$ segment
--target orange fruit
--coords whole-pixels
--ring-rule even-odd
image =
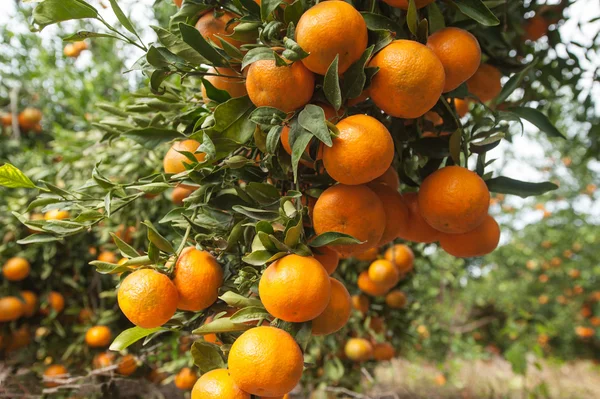
[[[97,260],[99,261],[116,264],[118,260],[116,256],[113,252],[109,251],[102,251],[98,256]]]
[[[207,308],[217,300],[218,296],[218,291],[223,283],[223,272],[221,267],[214,257],[209,252],[197,250],[193,247],[189,247],[184,250],[177,260],[173,277],[173,282],[179,294],[179,299],[177,305],[180,310],[199,311]]]
[[[403,198],[409,210],[409,219],[408,228],[400,232],[398,236],[403,239],[415,242],[429,243],[437,241],[440,233],[428,224],[423,217],[419,208],[417,193],[403,193]]]
[[[383,343],[377,343],[373,345],[373,358],[378,361],[385,361],[390,360],[394,358],[396,353],[394,347],[389,343],[385,342]]]
[[[17,297],[13,296],[8,296],[0,298],[0,322],[7,322],[15,320],[19,318],[23,315],[24,308],[24,304]]]
[[[290,65],[280,67],[276,65],[274,60],[260,60],[251,64],[248,70],[246,81],[246,88],[251,101],[256,107],[269,106],[277,108],[285,112],[292,112],[308,103],[313,95],[315,78],[313,73],[306,68],[302,62],[295,62]]]
[[[398,270],[393,263],[387,260],[383,259],[379,259],[372,262],[368,269],[368,275],[370,280],[374,283],[379,285],[392,286],[396,284],[399,280],[400,276]]]
[[[12,125],[12,114],[10,113],[5,113],[0,116],[0,118],[1,124],[6,127],[7,127]]]
[[[393,290],[386,295],[385,299],[386,303],[390,308],[395,309],[401,309],[405,307],[407,302],[406,296],[403,291],[397,290]]]
[[[535,16],[525,21],[524,32],[525,30],[525,39],[532,41],[536,41],[546,35],[548,31],[549,23],[545,18],[540,15],[535,15]]]
[[[126,277],[122,282],[118,292],[118,303],[121,310],[132,323],[143,328],[153,328],[161,326],[169,320],[174,314],[177,308],[178,300],[178,292],[176,287],[173,283],[167,276],[152,269],[142,269],[135,271]]]
[[[190,196],[196,189],[195,187],[190,187],[186,185],[179,185],[173,189],[172,196],[172,202],[177,205],[183,205],[183,203],[184,199]]]
[[[120,224],[122,225],[119,225],[117,230],[115,233],[117,237],[118,237],[127,243],[131,244],[133,240],[134,236],[136,232],[136,228],[133,226],[125,226],[124,224]]]
[[[120,375],[128,376],[132,374],[136,371],[138,366],[136,358],[129,354],[122,357],[118,364],[117,371]]]
[[[20,257],[14,257],[7,260],[3,266],[2,269],[3,276],[9,281],[20,281],[24,279],[29,275],[30,271],[30,265],[27,259]]]
[[[595,334],[595,330],[589,327],[577,326],[575,329],[576,335],[577,335],[582,338],[588,338],[593,337]]]
[[[7,344],[5,350],[7,352],[11,352],[19,349],[25,347],[30,344],[31,340],[31,334],[27,326],[24,325],[17,329],[13,331],[10,336],[7,340]]]
[[[376,178],[369,183],[370,187],[376,184],[383,184],[391,188],[395,191],[398,191],[399,187],[399,177],[397,171],[391,165],[382,175]]]
[[[175,5],[180,8],[181,8],[183,1],[184,0],[173,0]]]
[[[454,103],[458,116],[462,118],[463,117],[469,112],[469,103],[467,100],[456,98],[455,100],[454,98]]]
[[[462,234],[441,234],[439,238],[440,246],[448,253],[456,257],[473,257],[486,255],[494,250],[498,245],[500,237],[500,229],[496,221],[492,216],[486,215],[483,222],[473,230]]]
[[[313,249],[313,255],[316,260],[320,262],[330,276],[333,274],[337,268],[339,263],[339,254],[334,250],[326,246]]]
[[[596,327],[600,326],[600,317],[597,317],[595,316],[590,318],[590,323],[594,326]]]
[[[181,141],[175,142],[165,155],[163,162],[164,172],[168,174],[176,174],[186,171],[184,164],[191,164],[190,160],[184,155],[179,152],[191,152],[198,161],[201,162],[205,159],[206,153],[196,153],[196,152],[201,143],[190,139]]]
[[[372,296],[380,296],[384,295],[391,289],[393,285],[385,284],[379,284],[374,282],[370,279],[367,271],[364,271],[359,274],[357,282],[358,288],[363,292]]]
[[[94,369],[105,368],[111,366],[113,363],[114,358],[114,354],[105,352],[102,352],[94,356],[92,363]]]
[[[312,320],[312,335],[326,335],[331,334],[339,330],[345,326],[350,316],[352,306],[350,296],[345,286],[338,280],[330,278],[331,286],[331,296],[328,304],[324,311],[319,316]]]
[[[369,64],[370,67],[380,67],[379,71],[372,79],[369,91],[371,98],[376,105],[389,115],[402,118],[418,118],[433,108],[441,95],[445,84],[445,75],[442,63],[431,49],[415,41],[407,40],[396,40],[384,48],[374,56]]]
[[[290,322],[302,322],[314,319],[324,311],[330,301],[331,293],[331,283],[327,272],[318,260],[313,257],[306,257],[290,254],[274,262],[264,271],[259,283],[259,296],[266,310],[275,317]]]
[[[47,296],[47,300],[43,307],[42,306],[41,313],[44,315],[48,315],[52,311],[59,313],[63,311],[65,305],[65,301],[63,295],[55,291],[50,291]]]
[[[384,232],[378,244],[380,246],[384,245],[392,241],[403,231],[409,228],[409,210],[400,193],[387,185],[379,184],[370,184],[369,187],[373,190],[380,200],[384,208],[386,218],[386,222]]]
[[[346,103],[348,107],[352,107],[361,103],[367,100],[369,97],[368,89],[364,89],[358,97],[348,99]]]
[[[409,6],[409,0],[383,0],[384,2],[393,7],[401,8],[402,9],[407,10]],[[435,1],[436,0],[415,0],[415,5],[417,9],[418,9],[422,8]]]
[[[374,260],[377,259],[379,252],[379,248],[378,250],[377,246],[366,251],[354,255],[354,258],[360,261],[369,261],[369,262]]]
[[[354,295],[351,297],[352,307],[363,314],[365,314],[369,311],[370,302],[368,297],[362,294],[358,295]]]
[[[67,219],[70,217],[70,213],[68,211],[64,210],[52,209],[54,210],[50,210],[44,214],[44,218],[46,221],[55,220],[62,220]]]
[[[486,64],[481,64],[480,66],[473,76],[467,80],[467,87],[470,93],[478,97],[483,102],[490,101],[499,95],[502,89],[501,79],[502,75],[500,71],[492,65]]]
[[[235,341],[231,347],[228,360],[229,372],[236,385],[243,391],[253,395],[273,397],[283,395],[291,391],[299,383],[303,370],[303,356],[299,346],[290,334],[276,327],[260,326],[246,331]]]
[[[202,77],[212,84],[215,88],[226,91],[234,98],[245,96],[247,93],[245,83],[242,77],[235,70],[228,68],[214,68],[212,67],[207,70],[208,74],[224,75],[222,76],[207,75]],[[202,84],[202,93],[203,101],[206,103],[211,102],[207,95],[206,88]]]
[[[85,337],[86,344],[90,347],[96,348],[108,346],[111,342],[112,336],[110,329],[106,326],[93,326],[87,330]]]
[[[42,114],[40,110],[30,107],[26,107],[18,116],[18,120],[20,127],[24,130],[29,130],[34,128],[36,124],[40,122],[42,118]]]
[[[333,145],[329,147],[323,146],[323,161],[325,168],[330,176],[337,181],[344,184],[355,185],[367,183],[377,178],[387,171],[391,164],[394,156],[394,144],[391,135],[386,127],[376,119],[370,116],[358,114],[343,119],[336,125],[339,131],[339,135],[333,139]],[[341,2],[328,2],[332,4]]]
[[[232,38],[231,36],[234,32],[234,28],[238,25],[238,22],[234,22],[230,23],[231,20],[237,17],[234,13],[218,11],[220,15],[216,16],[214,11],[206,13],[200,17],[195,26],[197,29],[205,39],[210,39],[216,47],[222,48],[221,39],[238,48],[245,43],[243,42]]]
[[[24,301],[23,306],[23,317],[30,317],[34,315],[37,308],[38,300],[37,296],[34,292],[30,291],[21,291],[20,294]]]
[[[407,246],[403,244],[396,244],[386,250],[385,255],[385,259],[393,263],[401,274],[405,274],[413,270],[414,262],[414,254],[412,250]]]
[[[373,347],[369,341],[363,338],[350,338],[346,343],[344,348],[344,352],[347,358],[353,361],[357,362],[361,362],[369,360],[373,355]]]
[[[44,379],[46,387],[50,388],[59,386],[62,383],[54,381],[56,379],[63,379],[68,378],[68,370],[62,365],[54,364],[47,367],[43,374]]]
[[[343,256],[349,256],[356,253],[360,253],[377,246],[380,241],[386,226],[386,219],[385,210],[377,195],[365,185],[356,185],[352,186],[339,184],[327,189],[321,194],[316,203],[313,212],[313,228],[318,235],[327,232],[336,232],[348,234],[363,242],[359,244],[347,244],[330,246]]]
[[[367,46],[368,38],[367,26],[361,14],[350,4],[340,1],[330,1],[317,4],[303,13],[297,24],[295,33],[296,41],[310,55],[302,60],[303,64],[314,73],[325,75],[332,62],[338,55],[338,72],[342,74],[356,61],[360,58]]]
[[[427,45],[435,54],[440,60],[444,68],[445,74],[445,84],[443,92],[448,92],[455,89],[472,76],[477,70],[481,61],[481,50],[477,39],[468,31],[454,27],[447,27],[437,31],[430,36],[427,41]]]
[[[192,399],[221,399],[225,398],[232,399],[251,399],[251,395],[243,391],[236,385],[228,370],[224,369],[215,369],[204,374],[198,379],[193,388],[191,396]]]
[[[76,41],[78,42],[74,42],[73,45],[78,55],[84,50],[88,49],[88,45],[87,42],[83,41]]]
[[[459,234],[471,231],[480,225],[487,215],[490,198],[490,193],[483,179],[475,173],[459,166],[448,166],[431,174],[423,181],[418,196],[419,209],[424,219],[435,229],[442,232],[452,234]]]
[[[181,390],[191,390],[194,386],[198,378],[196,373],[186,366],[185,368],[181,369],[175,377],[174,382],[176,387]]]

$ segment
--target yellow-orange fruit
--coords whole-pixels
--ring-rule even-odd
[[[23,303],[17,297],[13,296],[8,296],[0,298],[0,322],[6,322],[15,320],[19,318],[23,315]]]
[[[451,234],[461,234],[472,230],[481,224],[487,215],[490,199],[490,193],[483,179],[475,173],[459,166],[449,166],[438,170],[427,177],[422,184],[418,196],[419,207],[421,214],[428,224],[438,231]]]
[[[235,383],[242,390],[250,394],[271,397],[284,395],[292,390],[299,383],[303,370],[303,356],[299,346],[290,334],[280,329],[273,327],[261,326],[245,331],[232,345],[228,358],[229,372]]]
[[[68,371],[63,365],[54,364],[47,367],[43,374],[44,380],[63,379],[68,377]],[[48,381],[44,383],[46,387],[50,388],[60,386],[61,382]]]
[[[324,311],[330,301],[331,291],[331,283],[327,272],[319,262],[314,257],[306,257],[290,254],[274,262],[264,271],[259,283],[259,295],[263,304],[268,312],[276,317],[289,322],[302,322],[314,319]]]
[[[323,146],[323,161],[325,168],[330,176],[337,181],[344,184],[355,185],[367,183],[381,176],[391,165],[394,155],[394,145],[391,135],[386,127],[376,119],[370,116],[358,114],[343,119],[336,126],[339,131],[339,135],[333,139],[332,147]]]
[[[370,187],[375,184],[382,184],[386,185],[391,188],[395,191],[398,191],[399,187],[399,177],[396,171],[393,166],[390,166],[383,174],[372,181],[369,184]]]
[[[153,328],[161,326],[169,320],[174,314],[177,308],[178,298],[178,293],[177,289],[170,279],[165,275],[153,269],[142,269],[133,272],[125,278],[122,282],[118,292],[118,304],[125,316],[134,324],[143,328]]]
[[[46,221],[55,220],[62,220],[67,219],[70,217],[70,213],[68,211],[64,210],[63,210],[54,209],[50,210],[44,214],[44,218]]]
[[[437,241],[440,233],[427,223],[423,217],[419,208],[417,193],[403,193],[403,198],[409,209],[409,219],[408,228],[400,232],[398,236],[403,239],[415,242],[431,243]]]
[[[201,144],[197,141],[190,139],[186,140],[175,142],[165,155],[163,163],[164,172],[170,174],[176,174],[186,171],[184,164],[190,164],[191,162],[185,155],[179,152],[189,152],[193,154],[196,159],[200,162],[204,161],[206,154],[204,153],[195,153],[200,145]]]
[[[297,24],[295,32],[296,41],[302,49],[309,53],[308,57],[302,59],[303,64],[314,73],[325,75],[329,67],[336,57],[338,57],[338,70],[341,75],[356,61],[360,58],[367,46],[368,39],[367,28],[365,21],[359,12],[350,4],[340,1],[320,2],[303,13]]]
[[[409,272],[413,269],[414,263],[414,254],[412,250],[407,246],[403,244],[396,244],[386,250],[385,255],[385,259],[393,263],[401,274],[405,274]]]
[[[26,258],[20,257],[13,257],[6,261],[2,268],[2,273],[5,278],[10,281],[20,281],[24,279],[29,275],[30,271],[30,265]]]
[[[102,352],[94,356],[92,363],[94,369],[105,368],[111,366],[113,363],[114,358],[114,354],[105,352]]]
[[[30,317],[34,315],[37,308],[38,300],[37,296],[34,292],[30,291],[21,291],[20,294],[24,301],[23,306],[23,317]]]
[[[207,70],[207,73],[212,75],[207,75],[203,77],[206,80],[216,88],[228,92],[231,97],[234,98],[245,96],[247,92],[244,80],[237,72],[229,68],[214,68],[212,67]],[[208,98],[205,86],[203,84],[201,89],[203,101],[206,103],[210,102],[210,98]],[[224,75],[222,76],[214,76],[213,74]]]
[[[370,342],[363,338],[350,338],[346,343],[344,348],[344,352],[347,357],[351,360],[357,362],[361,362],[369,360],[373,355],[373,347]]]
[[[405,307],[407,300],[406,296],[403,291],[397,290],[393,290],[386,295],[385,300],[387,305],[391,308],[396,309],[400,309]]]
[[[349,256],[353,254],[363,252],[378,245],[385,229],[386,221],[385,211],[381,202],[377,195],[365,185],[357,185],[353,186],[338,184],[325,190],[318,199],[313,210],[313,225],[316,233],[321,234],[327,232],[336,232],[348,234],[363,242],[362,244],[347,244],[330,246],[343,256]]]
[[[499,95],[502,89],[501,79],[502,75],[500,71],[492,65],[486,64],[482,64],[473,76],[467,80],[467,87],[470,93],[471,93],[478,97],[484,103],[493,99]]]
[[[172,202],[177,205],[182,205],[185,198],[189,197],[196,189],[195,187],[190,187],[186,185],[178,185],[178,186],[174,188],[172,194],[171,199],[172,197]]]
[[[352,304],[350,296],[344,285],[338,280],[331,278],[331,295],[330,300],[326,308],[319,316],[312,320],[312,335],[326,335],[331,334],[341,329],[347,322],[350,316]]]
[[[369,262],[374,260],[377,259],[379,252],[379,248],[375,247],[366,251],[358,253],[352,256],[356,259],[360,261],[369,261]]]
[[[176,387],[181,390],[191,390],[194,386],[198,378],[196,373],[186,366],[185,368],[181,369],[175,377],[174,382]]]
[[[365,314],[369,311],[370,301],[368,297],[362,294],[358,295],[354,295],[351,297],[352,307],[356,310],[364,314]]]
[[[455,89],[472,76],[477,70],[481,61],[481,50],[477,39],[468,31],[454,27],[447,27],[437,31],[430,36],[427,41],[427,45],[441,61],[445,72],[445,85],[443,91],[448,92]]]
[[[448,253],[457,257],[471,257],[482,256],[492,252],[498,245],[500,237],[500,229],[496,221],[492,216],[486,215],[483,222],[479,226],[472,230],[462,234],[441,234],[439,238],[440,246]]]
[[[28,130],[32,129],[40,122],[42,118],[42,114],[40,110],[32,107],[26,107],[18,116],[18,120],[20,127],[24,130]]]
[[[113,252],[109,251],[102,251],[98,256],[97,260],[99,261],[116,264],[117,262],[117,258],[115,254]]]
[[[128,376],[132,374],[136,371],[138,366],[136,358],[132,355],[128,354],[128,355],[123,356],[123,358],[119,361],[117,369],[117,373],[122,374],[120,375]]]
[[[46,302],[41,310],[41,314],[48,315],[52,311],[59,313],[63,311],[65,304],[65,300],[62,294],[56,291],[52,291],[48,294]]]
[[[547,34],[550,23],[541,15],[536,15],[528,20],[526,20],[524,28],[525,34],[525,39],[532,41],[536,41],[538,40]]]
[[[400,275],[398,270],[393,263],[385,259],[380,259],[371,263],[368,270],[368,275],[370,280],[376,284],[380,284],[388,286],[393,286],[399,281]]]
[[[378,361],[385,361],[390,360],[394,358],[396,353],[394,347],[389,343],[385,342],[383,343],[377,343],[373,345],[373,358]]]
[[[393,285],[378,283],[373,282],[370,278],[367,271],[362,271],[359,275],[357,283],[359,289],[363,292],[372,296],[380,296],[384,295],[391,289]]]
[[[329,275],[333,274],[337,268],[339,263],[339,254],[334,250],[326,246],[313,249],[313,255],[316,260],[318,260],[325,269]]]
[[[235,384],[227,369],[215,369],[204,374],[198,379],[193,388],[191,396],[192,399],[221,399],[225,398],[232,399],[251,399],[251,395],[243,391]]]
[[[237,17],[236,15],[229,12],[220,12],[220,16],[215,16],[215,13],[211,11],[201,16],[195,26],[197,29],[205,39],[210,39],[217,47],[222,48],[221,39],[238,48],[245,43],[243,42],[232,38],[231,36],[234,32],[234,28],[238,25],[238,22],[229,23],[231,20]]]
[[[246,81],[246,88],[251,101],[256,107],[269,106],[277,108],[285,112],[292,112],[308,103],[313,95],[314,89],[314,74],[306,68],[302,62],[295,62],[290,65],[280,67],[276,65],[274,60],[260,60],[251,64],[248,70]]]
[[[409,216],[410,216],[409,210],[400,193],[387,185],[379,184],[370,184],[369,186],[379,198],[384,208],[386,216],[386,222],[384,232],[378,246],[382,246],[392,241],[403,231],[410,228]]]
[[[112,335],[110,329],[106,326],[94,326],[87,330],[85,337],[85,340],[88,346],[93,347],[105,347],[109,345],[112,339]]]
[[[386,3],[393,7],[401,8],[402,9],[407,10],[409,6],[409,0],[382,0]],[[423,8],[424,7],[435,1],[436,0],[415,0],[415,5],[417,9]]]
[[[173,282],[179,294],[179,299],[177,305],[180,310],[199,311],[207,308],[217,300],[218,296],[218,289],[223,285],[223,272],[221,267],[214,257],[207,252],[190,247],[183,251],[177,260],[173,277]]]
[[[467,100],[456,98],[454,101],[455,106],[457,114],[462,118],[463,117],[469,112],[469,103]]]
[[[441,62],[431,49],[415,41],[407,40],[396,40],[387,46],[375,55],[369,64],[370,67],[380,67],[379,71],[372,79],[369,91],[371,98],[376,105],[389,115],[401,118],[417,118],[431,110],[441,96],[445,83],[445,77],[444,68]]]

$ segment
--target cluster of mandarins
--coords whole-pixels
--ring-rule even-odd
[[[67,57],[73,58],[77,58],[83,51],[88,49],[88,44],[84,41],[78,41],[73,43],[69,43],[65,46],[63,50],[63,54]]]
[[[33,131],[37,133],[42,132],[42,127],[40,123],[42,119],[42,114],[40,110],[32,107],[28,107],[18,114],[18,124],[20,129],[24,131]],[[1,123],[4,127],[12,127],[13,121],[13,117],[12,113],[7,112],[0,115],[0,119]]]

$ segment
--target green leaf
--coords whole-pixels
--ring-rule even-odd
[[[309,245],[312,247],[320,247],[328,245],[344,245],[361,244],[362,242],[350,235],[342,233],[336,232],[327,232],[317,236],[310,240]]]
[[[248,298],[241,295],[237,294],[232,291],[227,291],[221,296],[219,298],[232,307],[238,308],[242,308],[251,306],[252,307],[261,307],[262,303],[259,299],[255,298]]]
[[[383,15],[374,13],[366,12],[360,12],[367,25],[367,28],[372,31],[378,31],[385,30],[393,32],[397,34],[404,33],[400,25],[393,20]]]
[[[254,123],[263,125],[267,125],[271,126],[280,125],[285,119],[287,114],[279,109],[273,107],[263,106],[264,107],[259,107],[252,111],[250,118]]]
[[[36,7],[33,12],[33,22],[38,25],[40,30],[49,25],[64,21],[76,19],[94,18],[95,20],[98,17],[98,13],[96,9],[85,2],[81,0],[45,0]]]
[[[266,144],[266,148],[268,153],[270,154],[274,154],[280,141],[281,131],[282,133],[283,126],[273,126],[269,131],[267,135]]]
[[[205,88],[206,92],[208,98],[218,103],[223,103],[231,99],[231,95],[226,90],[222,90],[217,88],[208,80],[203,78],[202,83]]]
[[[266,210],[252,208],[239,205],[236,205],[231,208],[237,212],[256,220],[276,220],[279,216],[278,212]]]
[[[251,138],[254,132],[255,124],[249,118],[254,106],[247,95],[243,97],[233,98],[217,106],[214,111],[214,117],[215,123],[209,130],[219,134],[214,135],[222,139],[224,138],[232,140],[239,144],[244,144]],[[213,134],[209,134],[214,140]]]
[[[298,119],[298,124],[307,131],[311,133],[330,148],[332,145],[332,139],[326,122],[324,110],[320,107],[309,103],[299,114]]]
[[[526,357],[528,350],[523,344],[519,343],[515,343],[509,347],[509,349],[504,353],[505,357],[510,363],[512,367],[514,373],[524,375],[527,369],[527,361]]]
[[[17,240],[17,244],[23,245],[37,243],[44,243],[57,241],[61,241],[63,239],[60,237],[48,234],[40,233],[42,234],[33,234],[23,239]]]
[[[344,100],[355,98],[362,94],[367,78],[365,71],[365,67],[373,53],[374,46],[370,46],[364,51],[359,60],[353,63],[344,74],[344,80],[341,88],[342,92],[342,96]]]
[[[490,10],[484,3],[482,0],[458,0],[452,1],[450,0],[450,3],[454,3],[459,9],[462,13],[481,24],[487,26],[495,26],[500,24],[499,20]]]
[[[238,311],[229,318],[233,323],[240,324],[253,321],[265,320],[270,318],[272,316],[261,306],[259,307],[252,306],[246,307]]]
[[[223,333],[244,331],[252,327],[244,324],[238,324],[234,323],[228,318],[221,318],[214,320],[209,323],[205,324],[198,328],[193,331],[193,334],[203,335],[207,334],[216,333]]]
[[[522,70],[511,77],[502,88],[500,93],[494,100],[494,104],[499,104],[506,100],[510,95],[515,90],[520,87],[523,81],[528,74],[538,63],[537,57]]]
[[[294,179],[296,183],[298,175],[297,171],[300,160],[312,138],[314,137],[312,133],[308,131],[301,127],[301,132],[296,137],[292,147],[292,164]],[[291,138],[291,132],[290,135]]]
[[[442,29],[445,28],[445,22],[444,17],[439,8],[435,2],[433,2],[427,6],[427,10],[429,23],[429,28],[430,34]]]
[[[303,4],[302,0],[297,0],[290,4],[286,5],[284,12],[284,22],[293,26],[297,25],[298,22],[304,10]],[[289,35],[287,36],[293,37],[293,35]]]
[[[157,231],[150,221],[147,220],[142,223],[148,228],[147,234],[149,241],[156,245],[161,251],[168,253],[175,253],[174,249],[169,241],[161,235]]]
[[[191,354],[195,364],[199,369],[202,374],[206,373],[212,370],[226,367],[218,346],[207,342],[197,341],[193,343],[191,350]]]
[[[0,166],[0,186],[11,188],[36,188],[36,186],[26,175],[13,165],[9,163],[5,163],[4,165]]]
[[[514,108],[510,108],[509,111],[518,115],[519,117],[528,121],[538,128],[540,130],[544,132],[551,137],[558,137],[566,139],[566,136],[553,125],[548,118],[548,117],[538,110],[533,108],[527,107],[516,107]]]
[[[227,61],[221,55],[200,33],[195,27],[180,22],[179,27],[183,41],[199,53],[203,57],[207,59],[214,66],[223,66],[227,65]]]
[[[450,138],[449,147],[450,153],[453,160],[455,164],[460,165],[460,161],[461,139],[461,129],[457,129],[457,130],[453,132]]]
[[[293,248],[299,243],[302,236],[303,230],[303,223],[300,217],[297,224],[293,226],[288,229],[285,235],[284,244],[289,247]]]
[[[338,67],[339,53],[333,61],[329,67],[324,78],[324,84],[323,88],[325,96],[330,103],[336,111],[339,110],[342,104],[342,97],[339,80],[338,71]]]
[[[179,138],[183,137],[182,134],[175,130],[153,127],[143,128],[131,129],[125,132],[123,136],[130,138],[148,149],[154,149],[163,143]]]
[[[89,264],[95,267],[97,272],[101,274],[115,274],[125,272],[129,270],[126,266],[122,265],[114,264],[107,262],[97,261],[93,261],[89,263]]]
[[[487,180],[486,183],[491,192],[516,195],[523,198],[540,195],[550,191],[556,190],[559,187],[555,184],[550,182],[532,183],[501,176]]]
[[[280,197],[279,190],[275,186],[271,184],[254,182],[249,182],[245,189],[246,193],[261,205],[265,205],[272,204],[278,201]]]
[[[265,264],[271,258],[272,254],[270,251],[264,250],[259,250],[251,253],[243,257],[242,260],[244,262],[254,266],[261,266]]]
[[[77,32],[62,38],[63,41],[68,42],[74,42],[81,41],[87,38],[110,38],[114,39],[123,40],[121,38],[115,35],[108,34],[104,33],[100,33],[88,31],[79,31]]]
[[[195,50],[187,44],[177,35],[163,28],[155,26],[151,26],[156,33],[161,44],[168,48],[172,52],[180,57],[193,64],[206,64],[209,62]]]
[[[120,238],[115,234],[111,232],[110,234],[113,240],[117,246],[123,256],[129,258],[135,258],[140,256],[140,255],[137,251],[137,250],[132,247]]]
[[[309,54],[305,51],[293,40],[285,36],[284,41],[285,50],[281,53],[283,57],[290,61],[299,61],[309,56]]]
[[[137,36],[138,36],[136,31],[133,25],[129,19],[124,13],[118,4],[116,0],[109,0],[114,13],[119,21],[128,31]]]
[[[261,60],[274,60],[275,58],[274,53],[272,49],[267,47],[257,47],[248,51],[244,57],[242,62],[241,69],[245,69],[246,67],[254,62]]]
[[[145,329],[137,326],[123,331],[114,339],[109,348],[109,350],[120,352],[139,340],[159,331],[167,331],[167,328],[158,327],[150,329]]]
[[[127,187],[130,189],[134,189],[149,194],[159,194],[171,188],[171,185],[162,182],[159,182],[155,183],[151,183],[140,185],[134,185]]]
[[[417,36],[417,35],[419,20],[418,12],[415,4],[415,0],[409,0],[409,4],[407,12],[407,16],[406,19],[409,30],[413,35]]]
[[[269,17],[273,12],[282,2],[282,0],[263,0],[265,1],[261,1],[260,8],[260,13],[262,21],[267,21]]]

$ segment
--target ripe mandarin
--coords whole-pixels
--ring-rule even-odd
[[[177,307],[182,310],[195,311],[199,311],[207,308],[217,300],[218,296],[218,291],[223,283],[223,272],[221,267],[214,257],[208,252],[189,247],[184,250],[177,260],[173,276],[173,283],[178,291],[179,297]]]
[[[350,316],[352,306],[350,296],[344,285],[338,280],[331,278],[331,295],[330,300],[326,308],[319,316],[312,320],[312,335],[326,335],[331,334],[339,330],[345,326]]]

